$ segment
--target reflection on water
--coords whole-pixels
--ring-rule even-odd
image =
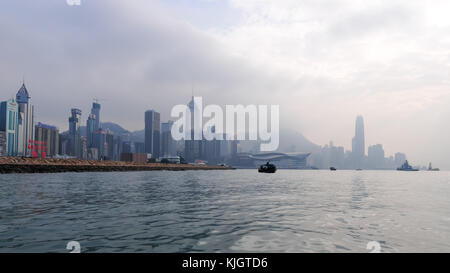
[[[274,174],[260,174],[253,170],[229,171],[100,173],[35,174],[0,175],[0,252],[68,252],[65,247],[69,241],[79,241],[83,252],[311,252],[368,252],[366,246],[369,241],[379,241],[384,252],[437,251],[450,252],[450,209],[449,205],[450,187],[450,172],[428,172],[410,173],[387,171],[308,171],[282,170]]]

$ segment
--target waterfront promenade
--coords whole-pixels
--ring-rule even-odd
[[[10,157],[0,157],[0,174],[11,173],[48,173],[71,172],[116,172],[139,171],[157,171],[161,170],[174,171],[199,170],[229,170],[233,168],[223,166],[217,166],[197,165],[185,164],[139,163],[126,162],[108,161],[81,160],[75,159],[48,159],[32,158]]]

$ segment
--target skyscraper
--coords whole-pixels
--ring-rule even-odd
[[[161,156],[166,157],[176,156],[175,146],[175,142],[172,137],[171,133],[171,129],[173,124],[173,121],[169,121],[166,123],[162,123],[161,126]]]
[[[74,108],[72,109],[71,110],[71,116],[69,119],[69,142],[70,140],[69,149],[69,155],[77,157],[80,157],[81,147],[81,137],[79,128],[80,126],[81,110]]]
[[[31,142],[34,141],[34,108],[31,104],[31,98],[25,84],[23,84],[16,94],[16,102],[18,103],[17,140],[17,151],[18,155],[25,156],[31,156]]]
[[[88,148],[100,148],[94,146],[94,133],[100,129],[100,113],[101,105],[97,102],[93,102],[90,115],[88,116],[87,123],[86,131],[87,141]]]
[[[94,102],[91,110],[91,114],[94,115],[95,119],[94,126],[94,131],[100,129],[100,114],[101,106],[98,102]]]
[[[96,119],[94,114],[90,114],[87,120],[86,127],[87,146],[87,148],[92,148],[94,143],[94,133],[99,129],[95,129],[96,125]]]
[[[4,156],[7,155],[6,142],[6,133],[4,131],[0,131],[0,156]]]
[[[194,162],[195,160],[203,158],[202,157],[202,140],[195,140],[194,131],[195,117],[195,113],[200,110],[198,104],[197,106],[194,100],[193,96],[191,100],[188,104],[188,105],[190,112],[190,116],[186,115],[186,124],[188,125],[189,123],[190,128],[185,129],[190,130],[191,138],[191,140],[189,140],[185,139],[184,156],[186,161],[190,162]],[[203,124],[200,125],[203,126]]]
[[[363,117],[361,116],[357,116],[356,120],[355,129],[355,135],[353,139],[352,140],[352,150],[353,162],[357,168],[361,168],[362,166],[365,155],[365,141],[364,128],[364,124]]]
[[[382,145],[381,144],[377,144],[368,147],[368,164],[369,168],[374,169],[382,169],[386,167],[385,160],[385,153]]]
[[[13,99],[9,99],[11,100],[5,101],[0,103],[0,131],[3,131],[5,135],[5,143],[4,145],[6,149],[3,153],[9,156],[17,156],[17,147],[18,147],[17,143],[18,107],[18,103]]]
[[[50,156],[51,157],[59,154],[59,130],[57,127],[45,124],[39,122],[35,127],[35,140],[39,143],[45,143],[40,147],[44,148],[36,151],[39,157],[46,157]],[[45,156],[43,155],[45,151]]]
[[[160,154],[160,113],[153,110],[149,110],[145,112],[145,152],[152,155],[152,158],[159,158]]]

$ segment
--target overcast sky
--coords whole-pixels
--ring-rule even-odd
[[[188,102],[192,92],[203,97],[205,104],[280,104],[281,127],[290,127],[302,133],[313,142],[322,145],[331,141],[350,150],[356,115],[364,115],[367,145],[382,143],[387,155],[404,151],[414,163],[427,164],[430,160],[438,167],[450,169],[450,15],[450,0],[425,1],[309,0],[190,0],[151,1],[147,0],[82,0],[82,6],[68,6],[65,0],[3,0],[0,9],[0,101],[14,96],[21,84],[23,76],[36,106],[37,121],[56,125],[66,131],[70,107],[82,108],[84,124],[93,99],[98,97],[102,105],[102,121],[114,121],[129,130],[143,129],[144,125],[144,110],[153,109],[161,112],[163,120],[167,120],[173,105]]]

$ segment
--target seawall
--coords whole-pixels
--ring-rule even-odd
[[[73,172],[118,172],[141,171],[162,171],[160,170],[173,171],[202,170],[230,170],[233,168],[222,166],[193,165],[187,164],[172,164],[152,163],[140,164],[127,162],[105,161],[94,161],[71,159],[38,159],[14,157],[0,157],[0,174],[15,173],[50,173]]]

